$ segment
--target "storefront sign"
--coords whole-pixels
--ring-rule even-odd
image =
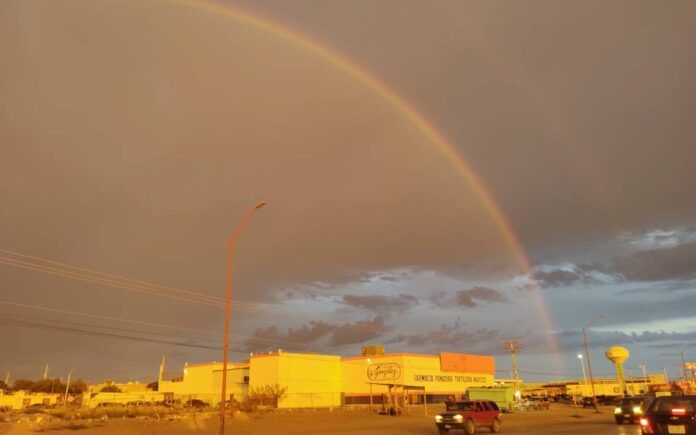
[[[385,363],[383,364],[376,364],[368,366],[367,373],[368,378],[372,381],[381,381],[396,380],[400,377],[401,373],[401,368],[399,364],[395,363]]]
[[[468,376],[459,375],[419,374],[414,374],[414,382],[458,382],[462,383],[466,382],[473,383],[486,383],[487,381],[486,377]]]

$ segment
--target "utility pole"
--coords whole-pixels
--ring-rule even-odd
[[[505,351],[511,355],[512,362],[513,368],[513,375],[515,382],[515,396],[521,394],[520,389],[519,368],[517,359],[516,354],[522,350],[521,345],[518,340],[505,340]]]
[[[645,385],[645,392],[648,393],[649,391],[648,379],[647,375],[646,366],[645,364],[639,364],[639,366],[642,370],[644,383]]]
[[[684,378],[685,382],[689,383],[689,378],[688,374],[687,367],[685,359],[684,353],[682,350],[681,355],[683,368],[684,374]]]
[[[666,385],[668,382],[669,384],[669,380],[667,372],[666,367],[663,367],[663,372]]]
[[[68,405],[68,396],[69,388],[71,380],[72,373],[74,372],[75,368],[73,368],[69,373],[67,378],[66,387],[64,398],[64,405],[67,411]]]
[[[10,376],[10,372],[8,372],[10,371],[6,372],[6,375],[4,380],[5,384],[9,386]]]
[[[47,380],[49,371],[49,365],[47,364],[46,363],[45,368],[43,375],[43,380]]]
[[[592,394],[593,403],[596,414],[600,412],[597,404],[595,386],[592,368],[591,362],[591,358],[590,354],[589,345],[586,332],[593,323],[604,317],[603,314],[599,314],[585,326],[582,330],[586,353],[588,364]]]
[[[158,377],[158,389],[159,391],[159,386],[163,379],[166,366],[166,357],[167,356],[163,355],[162,360],[160,366]]]
[[[684,380],[684,375],[683,368],[682,364],[676,363],[675,366],[677,371],[679,382],[683,382]]]

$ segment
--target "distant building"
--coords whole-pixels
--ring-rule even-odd
[[[118,388],[121,392],[125,393],[144,392],[149,390],[146,384],[135,381],[130,381],[126,383],[120,383],[109,380],[104,382],[99,384],[93,384],[88,386],[88,392],[92,393],[96,393],[101,392],[103,388],[110,387],[114,387]]]
[[[523,394],[550,396],[565,394],[573,396],[592,397],[592,385],[589,380],[567,380],[548,383],[543,383],[527,384],[523,385]],[[645,377],[633,377],[625,379],[626,387],[628,391],[629,395],[640,395],[658,391],[668,386],[667,380],[663,374],[655,374]],[[615,378],[599,378],[594,380],[594,390],[596,396],[622,396],[622,387],[620,382]]]

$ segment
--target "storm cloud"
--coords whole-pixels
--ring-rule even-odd
[[[696,242],[665,248],[640,251],[628,256],[618,258],[608,267],[609,271],[619,274],[628,281],[650,281],[673,280],[682,280],[696,277]]]
[[[281,348],[293,351],[305,351],[316,352],[318,348],[318,342],[326,337],[327,346],[339,346],[362,343],[381,336],[391,329],[385,325],[383,317],[378,316],[373,319],[339,324],[332,324],[321,321],[312,321],[297,328],[288,328],[285,332],[275,325],[256,329],[246,341],[246,347],[248,351],[270,350]]]
[[[575,268],[572,270],[560,269],[556,269],[548,271],[538,271],[534,272],[533,277],[541,286],[550,288],[567,286],[588,281],[588,275],[579,269]]]
[[[475,287],[471,289],[458,291],[455,295],[457,304],[461,306],[472,308],[475,307],[482,302],[501,302],[506,300],[506,297],[500,291],[485,287]]]
[[[369,295],[362,296],[358,295],[347,295],[343,296],[342,301],[346,304],[351,306],[386,315],[398,313],[406,313],[414,304],[418,303],[418,299],[414,296],[406,294],[400,294],[395,296]]]

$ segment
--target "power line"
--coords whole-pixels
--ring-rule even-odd
[[[26,304],[0,300],[0,305],[36,310],[47,312],[98,319],[99,320],[113,321],[145,326],[191,332],[208,334],[214,336],[221,336],[222,333],[206,330],[153,322],[107,316],[91,313],[79,312],[60,309],[42,306]],[[231,336],[238,339],[248,339],[253,338],[259,341],[265,341],[275,344],[288,344],[292,346],[302,346],[303,343],[249,336],[233,335]],[[61,321],[65,323],[73,323],[71,322]],[[90,326],[97,327],[97,325],[87,325]],[[202,339],[207,341],[208,339]]]
[[[224,307],[224,300],[221,298],[168,286],[164,286],[110,274],[47,259],[0,248],[0,252],[32,260],[31,262],[15,258],[0,256],[0,264],[32,270],[66,278],[99,284],[130,291],[179,300],[186,302],[202,304],[210,306]],[[304,319],[304,316],[291,314],[285,311],[271,309],[248,303],[232,302],[232,309],[255,314],[262,313]],[[346,324],[342,326],[347,328],[375,332],[389,332],[393,328],[366,325]],[[60,267],[47,266],[41,262],[54,265]],[[102,275],[113,279],[109,279],[96,275]],[[173,291],[181,294],[175,294],[167,291]]]

